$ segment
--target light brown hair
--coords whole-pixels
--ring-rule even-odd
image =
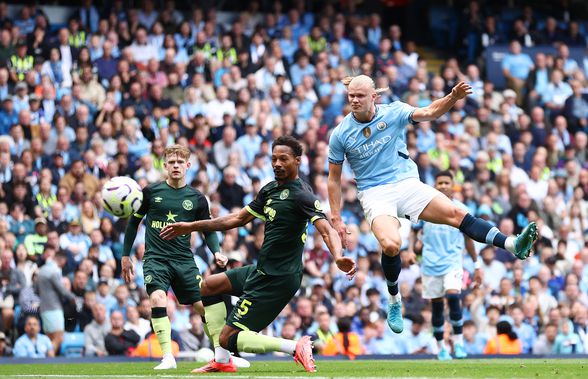
[[[176,155],[181,158],[185,159],[186,161],[189,160],[190,156],[190,151],[187,147],[177,144],[165,148],[164,154],[166,161],[169,155]]]

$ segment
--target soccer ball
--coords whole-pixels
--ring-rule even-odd
[[[194,353],[194,359],[198,362],[208,362],[214,359],[214,353],[211,349],[207,348],[202,348],[200,349]]]
[[[111,178],[103,187],[101,192],[102,198],[102,203],[105,209],[112,215],[122,218],[126,218],[139,210],[143,200],[143,193],[141,188],[137,182],[131,178],[127,177],[120,176]]]

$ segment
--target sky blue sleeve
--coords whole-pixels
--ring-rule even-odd
[[[336,128],[331,135],[329,141],[329,152],[328,159],[330,163],[339,165],[343,164],[345,158],[345,154],[344,147],[339,137],[338,128]]]
[[[26,346],[23,340],[19,339],[18,339],[15,344],[13,351],[14,358],[15,357],[27,357],[27,351]]]
[[[510,65],[510,61],[509,56],[508,54],[504,56],[501,66],[503,70],[505,69],[509,70]]]
[[[413,123],[412,116],[416,108],[406,103],[402,102],[396,102],[398,105],[396,109],[390,111],[394,112],[398,114],[398,126],[403,129],[409,124]]]

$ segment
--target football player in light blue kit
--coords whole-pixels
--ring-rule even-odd
[[[422,252],[422,258],[421,266],[423,289],[423,298],[432,300],[432,319],[433,333],[439,347],[438,360],[451,360],[452,358],[444,340],[444,297],[447,298],[450,322],[453,330],[454,353],[456,358],[462,359],[468,356],[464,349],[462,332],[463,324],[463,314],[460,299],[463,277],[463,266],[462,257],[464,246],[474,262],[475,268],[474,279],[477,285],[481,285],[480,265],[472,238],[465,237],[460,230],[447,225],[423,222],[422,233],[415,243],[415,252]],[[458,207],[467,210],[466,206],[457,200],[453,199],[453,174],[449,171],[441,171],[435,177],[435,188],[449,198]]]
[[[387,104],[376,104],[376,99],[381,89],[376,90],[374,82],[368,75],[344,78],[343,83],[348,86],[348,99],[352,110],[332,132],[329,143],[329,166],[328,189],[333,224],[345,245],[348,232],[341,218],[341,183],[342,163],[347,159],[355,175],[359,192],[358,197],[372,231],[382,247],[382,266],[387,281],[390,298],[387,321],[393,332],[400,333],[403,329],[402,307],[397,282],[401,267],[399,252],[401,244],[399,217],[404,217],[415,223],[420,219],[425,221],[453,226],[474,240],[491,244],[510,251],[520,259],[526,259],[530,254],[532,245],[537,237],[536,223],[530,223],[518,237],[508,237],[484,220],[474,217],[455,205],[445,195],[420,181],[416,164],[410,159],[405,139],[406,126],[411,123],[435,120],[450,110],[456,102],[472,92],[471,87],[465,82],[458,83],[448,95],[422,108],[416,108],[398,101]]]

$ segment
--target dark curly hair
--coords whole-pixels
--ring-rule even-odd
[[[299,157],[302,155],[303,149],[302,144],[292,136],[286,136],[288,135],[284,136],[281,136],[274,140],[273,144],[272,149],[276,147],[281,145],[290,147],[295,157]]]

